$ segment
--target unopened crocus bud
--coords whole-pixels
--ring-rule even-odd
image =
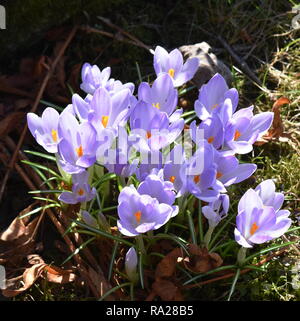
[[[136,250],[132,247],[127,251],[125,259],[125,269],[129,279],[134,283],[136,283],[138,279],[137,266],[138,262]]]

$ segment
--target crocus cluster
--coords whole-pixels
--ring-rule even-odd
[[[269,129],[273,119],[273,112],[265,112],[253,115],[253,106],[237,110],[239,97],[236,88],[229,88],[224,78],[219,74],[215,74],[199,91],[198,97],[194,104],[194,118],[189,127],[185,125],[183,110],[178,108],[178,87],[191,80],[195,74],[201,62],[196,58],[188,58],[185,63],[179,50],[175,49],[169,53],[163,48],[158,46],[155,50],[153,63],[156,77],[152,83],[141,82],[136,91],[133,83],[123,83],[110,77],[111,73],[110,66],[101,71],[96,65],[83,64],[81,89],[86,93],[84,97],[74,93],[71,104],[60,114],[53,108],[46,108],[41,117],[29,112],[27,117],[29,130],[36,140],[47,152],[55,154],[60,168],[72,176],[72,190],[63,191],[59,197],[61,201],[69,204],[84,203],[94,199],[97,191],[88,184],[93,181],[93,177],[89,178],[88,169],[99,165],[105,167],[108,172],[114,173],[125,181],[126,177],[135,177],[121,191],[118,198],[118,229],[125,236],[134,237],[160,228],[179,213],[184,211],[185,201],[190,194],[207,204],[203,208],[203,213],[209,222],[210,232],[205,241],[209,242],[211,232],[218,223],[228,215],[229,203],[228,188],[250,177],[258,167],[254,164],[241,163],[236,156],[251,152],[254,144],[261,135]],[[280,210],[283,202],[283,194],[275,192],[274,182],[270,180],[261,183],[255,190],[249,189],[239,202],[235,240],[244,247],[251,247],[279,236],[287,230],[291,222],[288,211]],[[127,257],[136,260],[134,250],[130,250]],[[127,271],[130,278],[134,278],[132,270],[127,263]],[[86,220],[89,215],[85,210],[82,215]]]

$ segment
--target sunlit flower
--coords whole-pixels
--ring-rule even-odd
[[[251,248],[255,244],[260,244],[278,237],[282,235],[287,231],[291,224],[291,220],[289,217],[289,211],[276,212],[273,206],[265,206],[259,195],[253,189],[249,189],[240,200],[238,208],[238,214],[236,218],[236,223],[237,225],[234,232],[236,241],[244,248]]]
[[[28,113],[27,116],[28,127],[31,133],[39,144],[47,151],[50,153],[57,153],[57,146],[61,139],[58,133],[58,124],[60,115],[54,108],[49,107],[44,110],[41,117],[40,117],[33,113]]]
[[[177,87],[182,85],[193,78],[197,70],[199,65],[199,61],[197,57],[187,59],[187,61],[183,64],[183,58],[181,52],[177,49],[172,50],[169,54],[163,47],[157,46],[154,53],[154,68],[157,76],[163,73],[167,73],[172,78],[174,86]]]
[[[140,195],[132,184],[131,186],[123,188],[118,199],[118,211],[119,219],[117,222],[118,228],[123,235],[130,236],[136,236],[142,233],[145,233],[151,230],[156,230],[165,224],[171,217],[174,209],[169,205],[164,203],[159,203],[158,200],[146,194]]]
[[[93,199],[96,195],[96,190],[93,186],[92,190],[88,182],[88,176],[89,176],[87,171],[85,171],[79,174],[73,174],[72,177],[72,192],[66,191],[61,193],[58,199],[63,202],[69,204],[73,204],[87,202]]]

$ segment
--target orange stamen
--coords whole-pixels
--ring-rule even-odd
[[[214,104],[211,108],[213,109],[217,108],[219,104]]]
[[[196,175],[194,178],[194,182],[197,184],[200,180],[200,175]]]
[[[173,78],[174,78],[175,70],[172,68],[170,68],[168,72],[169,75]]]
[[[174,183],[174,182],[176,178],[175,176],[171,176],[169,180],[170,182]]]
[[[148,130],[146,135],[147,139],[150,139],[151,137],[151,132],[149,131]]]
[[[136,218],[136,221],[139,223],[141,219],[141,213],[142,215],[141,211],[138,211],[135,213],[134,214]]]
[[[215,137],[214,136],[210,136],[207,140],[209,144],[210,142],[210,144],[214,141]]]
[[[110,116],[102,116],[102,121],[101,121],[104,128],[106,128],[108,123],[109,117]]]
[[[241,135],[240,131],[236,130],[234,136],[234,140],[236,141]]]
[[[82,188],[80,188],[77,193],[79,193],[77,194],[81,196],[84,195],[85,192],[84,191]]]
[[[56,130],[52,129],[51,134],[52,138],[54,142],[57,142],[58,139],[57,132]]]
[[[250,230],[251,237],[255,232],[256,232],[259,227],[255,222],[254,222],[251,227]]]
[[[216,177],[217,179],[222,177],[223,175],[223,173],[219,172],[217,172]]]
[[[77,149],[76,147],[76,152],[78,156],[78,157],[82,157],[83,155],[83,149],[81,144]]]

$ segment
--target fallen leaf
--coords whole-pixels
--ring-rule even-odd
[[[161,297],[162,300],[167,301],[183,301],[183,297],[181,293],[179,288],[172,282],[168,280],[160,279],[159,279],[154,282],[152,286],[153,290],[157,295]]]
[[[274,139],[278,139],[281,141],[287,141],[290,137],[291,139],[291,134],[289,133],[284,132],[284,128],[281,116],[281,112],[280,108],[282,105],[289,104],[291,103],[289,99],[285,97],[281,97],[277,100],[276,100],[274,104],[273,103],[272,111],[274,114],[273,122],[271,127],[268,131],[268,132],[255,142],[255,146],[256,145],[260,146]]]
[[[208,252],[207,248],[201,248],[194,244],[190,244],[188,247],[190,255],[190,256],[185,258],[183,261],[186,268],[195,273],[204,273],[216,268],[222,265],[223,261],[221,257],[216,253],[212,253]]]
[[[31,287],[38,278],[39,278],[43,271],[46,264],[42,263],[40,263],[32,266],[24,271],[22,278],[15,278],[7,280],[7,288],[3,290],[2,289],[2,294],[7,297],[13,297],[17,295],[22,293]],[[20,287],[17,286],[19,286],[21,282],[20,283],[21,280],[24,285]]]
[[[174,274],[176,267],[178,257],[182,256],[182,249],[180,248],[175,248],[163,258],[157,266],[155,274],[156,279],[157,278],[161,278],[170,277]]]

